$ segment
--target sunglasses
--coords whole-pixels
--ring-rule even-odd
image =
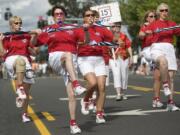
[[[93,14],[86,14],[85,17],[91,17],[89,16],[93,17],[96,15]]]
[[[62,12],[57,12],[53,14],[56,16],[63,16],[65,14]]]
[[[157,17],[155,16],[149,16],[147,17],[153,18]]]
[[[22,25],[22,22],[14,22],[15,25],[19,25],[17,24]]]
[[[120,29],[121,25],[115,25],[110,27],[113,27],[111,28],[119,27]]]
[[[168,9],[160,9],[160,12],[168,12]]]

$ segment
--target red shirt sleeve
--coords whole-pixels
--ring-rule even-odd
[[[104,35],[103,40],[108,42],[112,42],[113,40],[113,33],[109,30],[107,28],[103,28],[103,33]]]
[[[122,39],[125,43],[125,48],[127,48],[131,47],[131,42],[129,38],[123,33],[120,33],[120,35],[121,41]]]

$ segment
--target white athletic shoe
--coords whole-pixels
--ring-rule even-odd
[[[167,96],[169,96],[171,93],[170,89],[168,88],[170,87],[164,87],[164,91],[163,89],[164,93],[164,95]]]
[[[124,98],[119,94],[117,94],[116,97],[116,101],[120,101]]]
[[[84,101],[83,97],[80,102],[81,106],[81,113],[85,115],[88,115],[89,113],[89,102],[84,102]]]
[[[116,97],[116,101],[127,100],[128,99],[126,95],[124,94],[117,94]]]
[[[123,99],[123,100],[127,100],[129,98],[124,94],[122,95]]]
[[[168,103],[167,106],[166,110],[167,109],[169,111],[180,111],[180,108],[178,107],[173,103]]]
[[[18,97],[16,97],[16,106],[17,108],[21,108],[23,105],[24,101],[25,100]]]
[[[96,123],[101,124],[106,122],[102,113],[97,113],[96,116]]]
[[[73,124],[75,125],[70,125],[70,133],[73,134],[81,133],[81,130],[77,124]]]
[[[86,90],[87,89],[83,87],[79,85],[80,86],[74,87],[74,94],[75,96],[83,94]]]
[[[16,90],[16,95],[17,93],[18,97],[22,99],[26,99],[27,98],[26,94],[24,90],[24,88],[25,87],[21,86]]]
[[[22,122],[24,123],[32,121],[31,120],[27,114],[28,113],[23,113],[22,116]]]
[[[152,103],[152,107],[155,108],[159,108],[163,107],[163,103],[158,99],[154,99]]]

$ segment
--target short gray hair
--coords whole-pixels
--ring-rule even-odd
[[[168,10],[169,12],[169,6],[165,3],[161,3],[157,8],[156,12],[159,16],[160,10],[162,7],[166,7]]]

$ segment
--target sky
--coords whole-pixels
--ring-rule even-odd
[[[38,16],[43,16],[44,18],[48,17],[46,15],[46,13],[51,7],[47,0],[0,0],[0,32],[4,32],[9,31],[8,22],[3,19],[4,12],[5,12],[7,7],[9,7],[14,16],[15,15],[22,17],[23,21],[23,29],[25,30],[29,30],[37,27],[37,24]]]

